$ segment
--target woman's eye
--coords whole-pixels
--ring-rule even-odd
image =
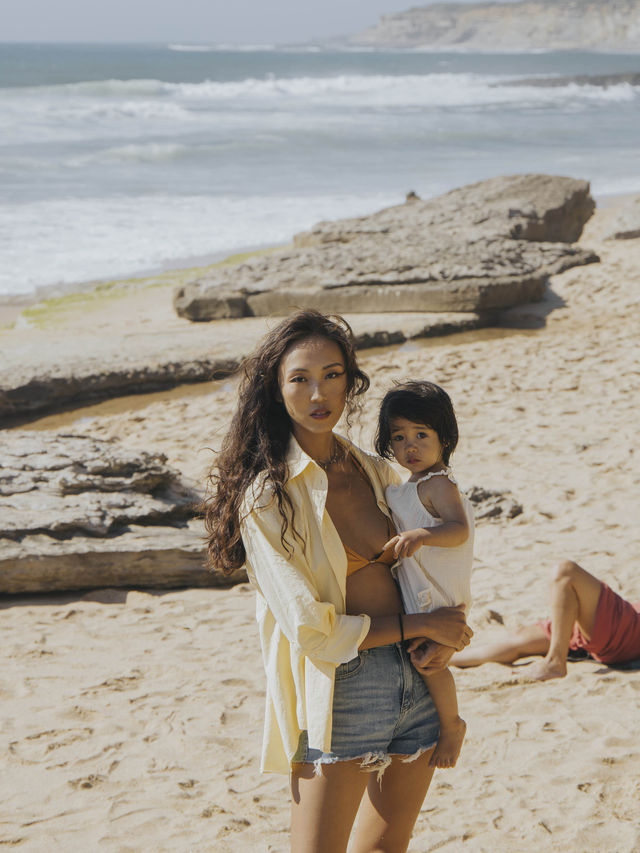
[[[429,437],[428,436],[428,434],[424,432],[419,432],[417,435],[417,437],[421,439]]]
[[[401,435],[396,435],[392,437],[392,440],[397,442],[403,440],[403,436]]]
[[[291,379],[291,382],[302,382],[306,381],[306,378],[302,376],[296,376]]]
[[[326,375],[330,379],[339,377],[343,375],[343,372],[339,372],[333,371]]]

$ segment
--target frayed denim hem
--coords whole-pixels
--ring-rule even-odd
[[[398,758],[404,763],[412,763],[434,747],[437,742],[431,745],[419,748],[416,752],[409,755],[393,754],[382,752],[369,752],[362,755],[350,757],[340,757],[333,755],[324,755],[313,761],[314,775],[322,776],[322,765],[350,761],[360,760],[360,768],[363,772],[376,773],[376,780],[381,786],[383,774],[390,765],[394,757]]]

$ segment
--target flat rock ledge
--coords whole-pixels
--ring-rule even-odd
[[[50,357],[34,359],[33,353],[20,349],[2,354],[6,365],[0,363],[0,428],[22,425],[40,416],[67,408],[116,397],[169,389],[179,385],[227,378],[237,371],[244,359],[271,325],[267,318],[247,318],[232,324],[187,326],[170,333],[172,347],[167,347],[167,333],[162,333],[137,341],[132,354],[130,340],[123,336],[102,341],[62,340],[56,342],[56,358],[53,362]],[[496,311],[447,313],[361,314],[350,317],[358,349],[399,344],[409,340],[468,331],[490,325],[497,321]],[[181,360],[176,362],[176,353],[180,353]]]
[[[73,435],[24,431],[4,433],[0,456],[0,593],[27,593],[125,586],[162,588],[186,586],[223,586],[247,579],[244,571],[229,579],[205,569],[201,524],[193,520],[194,506],[200,497],[197,491],[182,482],[177,473],[165,464],[165,456],[150,453],[134,454],[112,442]]]
[[[5,434],[0,458],[0,594],[23,594],[123,587],[127,588],[224,587],[248,581],[243,568],[229,577],[204,569],[203,524],[193,518],[193,508],[201,495],[182,482],[160,454],[132,453],[116,443],[68,434],[18,431]],[[508,520],[517,517],[524,510],[509,492],[473,487],[466,491],[474,506],[477,523]]]
[[[286,314],[300,306],[331,312],[479,312],[494,311],[541,299],[549,276],[574,266],[599,261],[596,253],[573,245],[595,208],[587,181],[544,175],[518,175],[495,178],[469,185],[424,202],[411,193],[404,204],[389,208],[369,216],[319,224],[307,232],[296,235],[293,248],[253,258],[238,266],[220,268],[179,288],[174,292],[174,307],[178,315],[194,321]]]

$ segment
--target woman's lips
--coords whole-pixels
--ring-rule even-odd
[[[311,417],[315,419],[324,419],[330,415],[330,411],[323,409],[321,410],[316,410],[311,413]]]

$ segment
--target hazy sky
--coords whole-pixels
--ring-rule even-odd
[[[376,22],[381,14],[404,10],[413,6],[428,5],[430,0],[348,0],[139,0],[18,0],[6,3],[0,18],[0,41],[97,41],[279,43],[311,40],[356,32]]]

